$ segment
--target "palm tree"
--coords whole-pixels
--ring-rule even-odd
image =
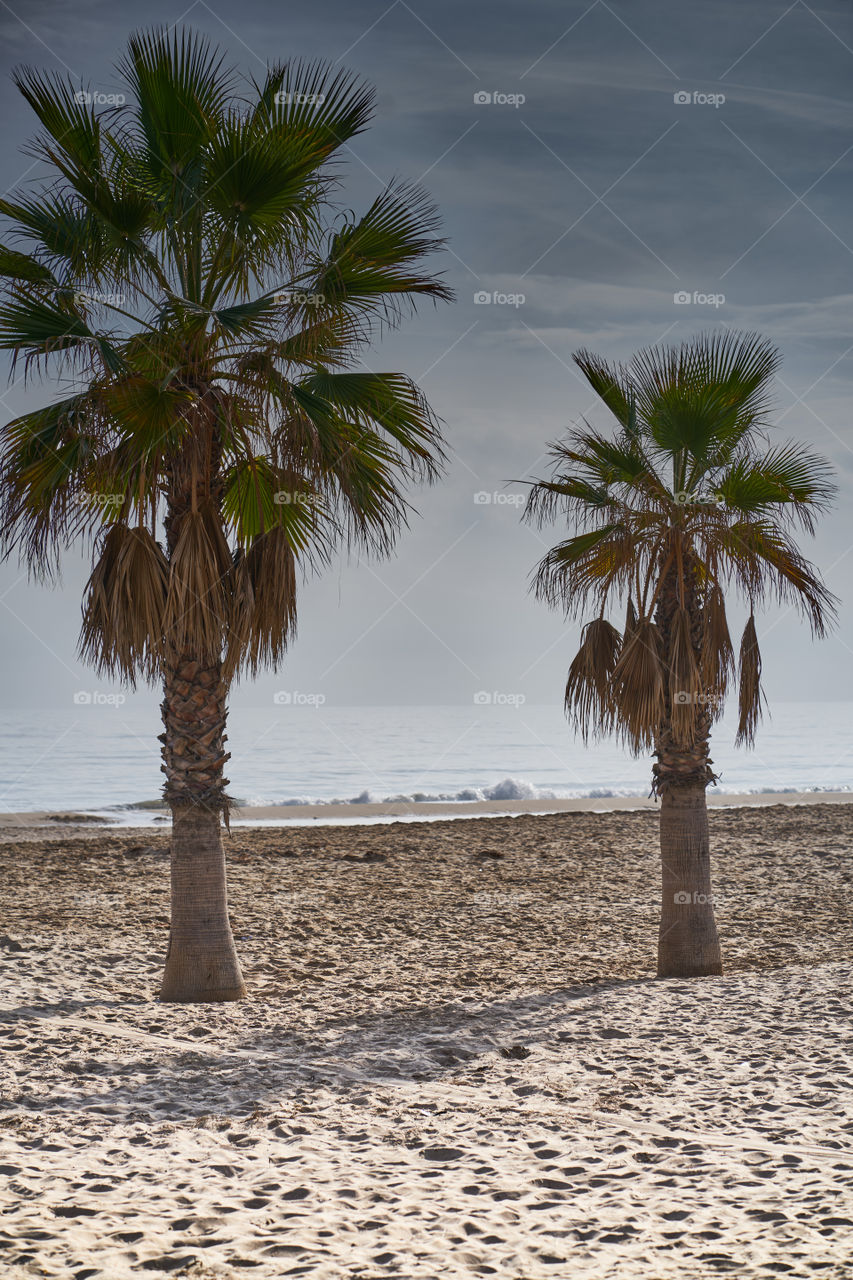
[[[565,694],[566,712],[584,737],[614,733],[636,754],[654,751],[652,792],[661,799],[662,908],[658,952],[658,977],[721,974],[722,965],[711,892],[706,787],[716,781],[708,751],[711,725],[722,716],[727,691],[737,675],[739,704],[738,743],[752,744],[762,708],[761,665],[753,611],[773,598],[803,611],[817,636],[825,634],[836,602],[793,541],[797,524],[809,532],[834,491],[827,463],[795,444],[770,443],[768,388],[779,358],[774,348],[755,334],[719,333],[672,347],[653,347],[637,354],[626,368],[582,350],[573,359],[618,422],[612,437],[585,426],[551,448],[553,476],[533,484],[524,516],[541,526],[559,515],[567,516],[574,533],[549,551],[538,566],[533,585],[539,597],[575,616],[586,614],[579,652],[571,663]],[[736,661],[725,606],[728,591],[747,603],[749,612]],[[621,631],[604,616],[616,606],[626,613]]]
[[[195,33],[135,33],[118,68],[128,92],[109,107],[55,75],[19,69],[15,81],[43,127],[30,148],[50,177],[0,203],[16,240],[1,249],[0,343],[30,373],[54,366],[67,380],[64,398],[9,422],[2,436],[0,535],[38,575],[55,573],[60,553],[78,538],[88,539],[94,561],[82,613],[81,654],[107,676],[162,683],[164,795],[172,811],[172,920],[161,998],[186,1001],[239,999],[246,991],[229,924],[220,819],[227,819],[226,692],[239,674],[278,664],[295,629],[297,570],[321,566],[339,544],[387,554],[408,519],[408,485],[438,475],[443,461],[440,427],[417,386],[405,375],[358,368],[366,344],[413,309],[417,299],[447,300],[451,293],[422,260],[441,246],[436,211],[421,191],[398,181],[386,186],[360,218],[338,207],[336,159],[371,118],[375,91],[342,69],[298,62],[272,66],[261,83],[240,81],[215,49]]]

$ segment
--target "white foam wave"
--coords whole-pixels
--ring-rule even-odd
[[[370,805],[447,804],[471,802],[631,798],[646,798],[649,788],[616,788],[598,787],[554,790],[537,786],[526,779],[507,777],[492,785],[464,788],[454,791],[394,793],[388,794],[365,789],[353,796],[345,797],[323,798],[300,795],[283,798],[272,798],[260,795],[245,797],[239,801],[239,808],[352,806],[355,815],[360,807]],[[720,784],[717,792],[735,795],[785,795],[801,793],[822,794],[850,793],[851,788],[842,786],[810,787],[752,787],[730,788]],[[97,812],[112,813],[118,811],[138,815],[139,807],[132,804],[111,807]]]

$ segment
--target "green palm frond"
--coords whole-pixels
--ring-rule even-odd
[[[44,131],[31,146],[31,152],[57,169],[76,191],[86,199],[96,190],[102,179],[101,123],[98,115],[69,77],[25,67],[12,74],[16,85],[42,124]]]
[[[765,424],[768,407],[768,384],[779,362],[775,348],[757,335],[728,332],[701,336],[679,348],[655,347],[639,352],[630,364],[630,377],[638,412],[646,422],[649,436],[659,450],[679,460],[679,488],[689,487],[711,462],[732,451],[745,434]]]
[[[0,276],[19,283],[26,283],[32,285],[43,285],[51,289],[57,288],[58,283],[50,270],[34,257],[3,246],[0,250]]]
[[[828,508],[836,491],[832,478],[832,470],[824,459],[797,444],[787,443],[754,456],[747,455],[737,459],[715,478],[715,488],[729,509],[745,515],[761,515],[766,512],[798,519],[810,534],[814,531],[816,516]]]
[[[162,198],[168,191],[175,206],[187,208],[193,190],[201,179],[203,149],[214,137],[221,116],[236,80],[225,64],[224,56],[216,51],[205,37],[175,27],[171,34],[163,28],[133,35],[120,67],[136,98],[138,110],[134,117],[134,126],[144,150],[141,155],[155,190]]]
[[[613,364],[583,348],[574,354],[573,359],[583,373],[590,385],[602,401],[611,411],[622,428],[627,431],[637,419],[633,393],[624,368]]]
[[[323,163],[367,127],[374,113],[376,98],[375,90],[346,69],[330,67],[321,61],[297,60],[271,67],[262,86],[256,84],[257,102],[251,117],[252,126],[261,136],[270,130],[287,139],[298,138],[303,148],[315,156],[315,166]]]
[[[414,306],[419,297],[449,301],[453,295],[437,274],[426,273],[419,269],[423,258],[439,251],[445,242],[437,235],[438,219],[434,206],[422,191],[406,184],[392,182],[360,219],[347,220],[330,238],[325,260],[317,262],[311,285],[312,291],[321,298],[320,313],[346,308],[362,317],[369,334],[372,320],[392,321]]]
[[[300,390],[309,392],[325,401],[339,413],[353,422],[376,430],[392,439],[396,443],[401,466],[412,471],[413,476],[435,478],[444,460],[439,426],[425,398],[416,385],[404,375],[391,373],[365,373],[316,371],[300,383]]]
[[[104,510],[84,501],[87,494],[93,491],[95,465],[100,449],[102,424],[99,404],[90,395],[73,396],[16,418],[6,425],[0,437],[0,496],[0,544],[19,555],[41,577],[51,577],[57,570],[61,554],[78,537],[97,528]]]
[[[55,275],[76,279],[82,287],[101,271],[106,252],[105,237],[97,221],[75,195],[67,193],[40,193],[36,198],[18,194],[16,200],[0,198],[0,213],[13,221],[12,232],[20,238],[36,244]]]
[[[766,520],[735,521],[720,538],[720,546],[731,580],[737,584],[745,597],[756,600],[772,600],[793,605],[807,618],[816,637],[824,637],[836,618],[837,601],[824,584],[817,572],[803,556],[785,529],[775,522]]]

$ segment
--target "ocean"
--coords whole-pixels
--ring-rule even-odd
[[[275,705],[234,709],[229,724],[231,795],[248,804],[350,803],[357,817],[359,803],[391,800],[447,801],[573,797],[645,796],[649,792],[650,760],[634,759],[611,740],[585,745],[570,731],[559,706],[501,705],[407,707]],[[136,804],[157,800],[161,782],[158,735],[161,729],[157,707],[128,704],[82,705],[55,711],[5,711],[0,719],[0,807],[1,811],[70,810],[117,814]],[[711,749],[721,791],[740,794],[853,790],[853,703],[776,703],[760,729],[756,750],[734,749],[734,719],[728,718],[717,726]]]

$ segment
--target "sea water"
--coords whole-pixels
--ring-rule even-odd
[[[445,801],[586,797],[643,796],[649,793],[651,760],[634,758],[611,739],[586,745],[572,733],[559,706],[520,705],[446,706],[303,706],[237,707],[229,720],[230,793],[247,804],[351,803],[354,817],[364,802],[396,800]],[[162,732],[156,705],[121,704],[83,705],[54,711],[0,712],[0,811],[69,810],[100,811],[157,800],[162,781],[157,733]],[[853,703],[790,703],[776,703],[760,728],[755,750],[734,749],[735,723],[730,717],[715,726],[712,755],[721,791],[742,794],[776,792],[853,790]]]

